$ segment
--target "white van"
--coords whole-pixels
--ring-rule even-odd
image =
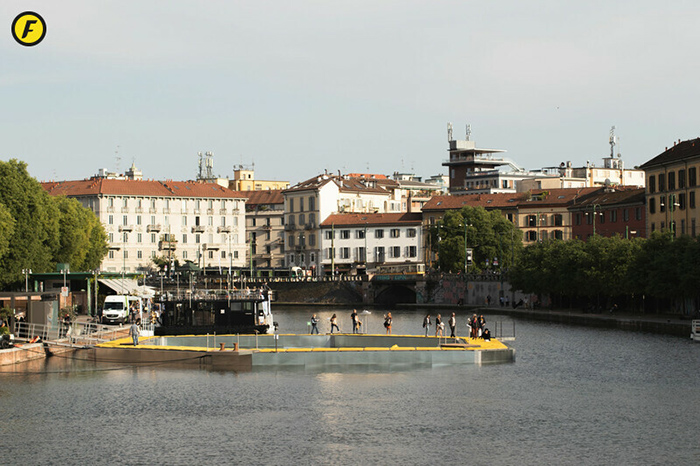
[[[140,297],[125,295],[110,295],[105,298],[102,315],[102,323],[125,323],[128,321],[130,308],[134,306],[140,318],[143,307],[143,303]]]

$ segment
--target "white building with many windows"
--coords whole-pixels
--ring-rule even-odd
[[[336,271],[343,274],[354,273],[355,270],[372,269],[379,265],[387,265],[413,263],[422,263],[422,245],[421,214],[414,213],[356,214],[332,214],[321,223],[321,245],[322,251],[321,274]]]
[[[245,219],[245,195],[213,183],[144,180],[127,176],[111,177],[97,177],[84,180],[43,183],[44,187],[50,195],[64,195],[78,200],[86,207],[91,209],[103,224],[108,237],[109,251],[101,266],[101,271],[130,273],[150,270],[154,266],[152,259],[158,257],[174,262],[191,261],[203,268],[217,268],[240,267],[244,265],[246,256]]]
[[[324,173],[283,191],[285,218],[285,251],[287,267],[297,266],[314,271],[314,275],[321,273],[321,259],[320,223],[330,215],[340,213],[384,213],[391,212],[400,213],[402,209],[401,194],[397,183],[393,183],[392,187],[380,187],[376,180],[351,177]]]

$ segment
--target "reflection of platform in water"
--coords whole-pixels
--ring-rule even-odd
[[[468,364],[487,364],[513,362],[515,358],[515,350],[494,339],[488,342],[478,339],[425,337],[412,335],[354,335],[350,334],[318,335],[284,335],[224,335],[164,336],[144,339],[138,347],[131,346],[130,340],[124,339],[100,345],[95,350],[95,360],[136,364],[152,364],[167,363],[192,364],[225,370],[242,370],[288,368],[294,367],[321,370],[327,368],[359,367],[402,368]]]

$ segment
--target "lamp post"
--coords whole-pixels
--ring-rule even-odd
[[[593,204],[592,208],[593,210],[593,216],[592,220],[593,228],[593,236],[597,235],[596,234],[596,209],[598,209],[598,213],[603,213],[599,211],[601,207],[599,204]],[[587,213],[586,211],[586,215],[589,215],[588,211]]]
[[[30,269],[22,269],[22,272],[25,276],[25,290],[28,294],[29,290],[28,283],[28,278],[31,273],[32,275],[32,270]]]
[[[676,227],[674,217],[674,213],[677,207],[680,207],[680,205],[677,201],[675,194],[669,194],[669,209],[671,216],[671,223],[670,221],[672,235],[675,239],[676,233]]]

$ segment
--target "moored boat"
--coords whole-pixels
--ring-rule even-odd
[[[160,325],[155,327],[154,331],[156,335],[177,335],[234,334],[273,333],[276,327],[271,310],[271,303],[274,299],[274,292],[268,289],[264,289],[219,291],[201,291],[190,294],[183,298],[173,298],[161,300],[161,308]]]

